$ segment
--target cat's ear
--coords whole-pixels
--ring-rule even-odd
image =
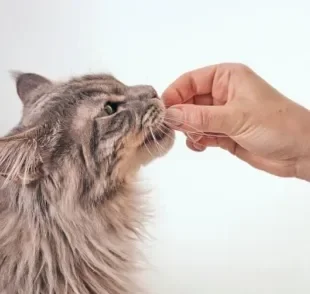
[[[19,96],[22,101],[25,102],[31,92],[36,89],[40,86],[46,84],[51,84],[51,81],[44,77],[37,74],[31,73],[24,73],[13,71],[11,71],[11,76],[15,79],[16,85],[16,89]]]
[[[41,129],[35,128],[20,134],[6,137],[0,139],[0,175],[6,178],[7,182],[11,181],[20,182],[27,184],[39,178],[43,175],[43,171],[44,155],[41,149],[39,140]]]

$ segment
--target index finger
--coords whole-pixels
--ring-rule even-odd
[[[189,100],[198,95],[210,94],[212,91],[212,87],[215,74],[217,69],[217,65],[213,65],[188,72],[184,74],[177,79],[166,89],[162,95],[162,97],[167,107],[177,104],[181,104],[185,103]]]

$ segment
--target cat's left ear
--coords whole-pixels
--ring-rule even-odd
[[[34,90],[43,85],[50,84],[51,84],[51,81],[44,77],[40,75],[32,73],[11,72],[11,74],[15,80],[16,84],[16,89],[19,96],[21,100],[25,103],[29,97],[29,94]]]

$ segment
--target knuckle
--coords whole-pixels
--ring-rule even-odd
[[[235,70],[239,70],[246,71],[250,69],[248,66],[242,63],[221,63],[223,64],[219,64],[219,68],[220,67],[224,69]]]
[[[229,150],[230,148],[229,142],[223,138],[219,138],[221,139],[218,139],[218,146],[223,149],[225,150]]]
[[[238,64],[236,64],[234,68],[235,72],[237,72],[241,74],[247,74],[252,72],[251,68],[248,66],[244,64],[240,63]]]
[[[187,91],[188,92],[190,96],[195,95],[197,92],[197,86],[195,81],[193,77],[193,72],[187,72],[182,75],[182,80],[185,81],[186,85]]]
[[[237,70],[244,71],[248,71],[249,69],[250,68],[246,65],[242,63],[236,63],[234,66],[235,69]]]
[[[246,72],[250,72],[252,71],[248,65],[241,63],[224,63],[220,65],[221,70],[232,72],[241,72],[239,73]]]
[[[210,115],[209,110],[208,112],[206,108],[200,108],[199,115],[199,120],[201,127],[205,129],[205,128],[209,126],[210,122]]]

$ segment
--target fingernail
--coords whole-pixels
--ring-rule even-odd
[[[194,143],[198,142],[202,137],[203,136],[199,135],[187,133],[187,137],[191,139],[190,140]]]
[[[171,107],[167,109],[166,112],[167,123],[171,125],[178,126],[182,125],[183,111],[181,109],[173,107]]]
[[[197,143],[193,143],[193,145],[197,150],[201,150],[201,151],[205,149],[205,148],[206,147],[201,144]]]

